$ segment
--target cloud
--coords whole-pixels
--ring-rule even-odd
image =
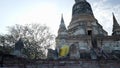
[[[44,0],[46,1],[44,2],[38,0],[38,2],[34,1],[34,2],[33,4],[32,0],[30,1],[26,1],[23,5],[23,1],[20,1],[20,3],[16,1],[16,4],[13,3],[12,4],[14,4],[15,8],[13,8],[13,6],[10,8],[8,8],[12,10],[7,10],[7,9],[3,11],[2,10],[4,17],[2,16],[0,16],[2,20],[1,21],[5,24],[1,24],[3,28],[6,24],[8,27],[8,25],[10,26],[15,24],[19,24],[36,23],[45,24],[51,28],[51,32],[52,32],[57,35],[57,33],[59,26],[62,12],[63,14],[66,26],[68,26],[70,24],[72,13],[72,8],[74,4],[74,0],[67,0],[63,1],[65,0],[59,1],[55,0],[52,2],[48,0]],[[119,6],[120,1],[116,0],[117,1],[111,0],[86,0],[91,4],[94,14],[94,15],[98,21],[109,34],[109,36],[112,32],[112,23],[113,25],[112,17],[112,13],[113,11],[120,25],[120,4]],[[10,7],[11,5],[11,3],[9,3]],[[3,8],[5,8],[4,5]],[[3,30],[1,30],[0,31],[4,31]],[[4,32],[5,31],[6,31],[5,29]]]

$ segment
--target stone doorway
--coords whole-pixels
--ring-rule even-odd
[[[92,34],[92,30],[88,30],[88,35],[91,36]]]

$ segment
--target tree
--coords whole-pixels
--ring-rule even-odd
[[[37,24],[33,24],[19,25],[17,24],[15,25],[7,28],[10,30],[8,30],[9,34],[6,35],[7,38],[5,39],[9,40],[10,43],[14,43],[21,37],[23,40],[25,46],[23,51],[25,55],[26,55],[30,58],[33,59],[37,59],[45,57],[46,49],[50,47],[50,46],[54,44],[54,38],[55,36],[50,32],[48,27],[44,25]]]
[[[13,48],[14,45],[13,40],[10,36],[11,35],[6,35],[8,34],[4,35],[0,35],[0,47],[1,45],[0,51],[3,51],[4,53],[8,53],[8,54],[12,52]]]

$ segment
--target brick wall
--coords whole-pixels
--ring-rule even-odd
[[[7,61],[5,64],[4,62],[4,66],[3,68],[7,67],[5,68],[120,68],[120,61],[115,60],[117,61],[111,60],[99,60],[101,61],[93,60],[35,60],[33,61],[33,60],[26,63],[22,62],[24,63],[20,62],[16,63],[12,64],[14,63],[10,64],[10,61]],[[6,63],[8,62],[9,64]],[[3,67],[0,67],[1,68]]]

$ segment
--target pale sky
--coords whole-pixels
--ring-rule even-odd
[[[6,27],[9,26],[17,24],[22,24],[37,23],[44,24],[48,26],[52,30],[50,31],[56,35],[57,35],[57,30],[58,30],[61,18],[61,14],[63,13],[64,18],[66,26],[66,28],[69,24],[71,20],[72,11],[72,7],[74,4],[74,0],[0,0],[0,33],[4,33],[3,34],[7,33],[7,31]],[[112,18],[112,13],[113,11],[117,19],[120,25],[120,0],[86,0],[91,4],[93,11],[94,15],[98,21],[109,34],[110,35],[112,31],[112,27],[113,23]]]

